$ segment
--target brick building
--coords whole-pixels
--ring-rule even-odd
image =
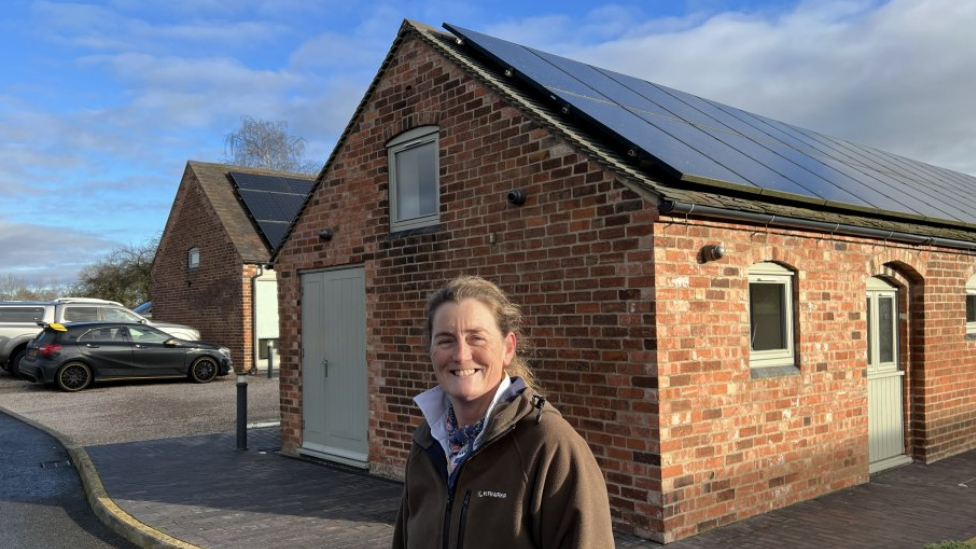
[[[202,340],[222,345],[231,349],[236,368],[248,370],[253,366],[267,367],[267,341],[277,340],[278,332],[276,275],[269,267],[271,254],[310,188],[311,176],[217,164],[188,161],[159,244],[151,272],[154,318],[184,323],[199,329]],[[291,210],[280,213],[254,212],[241,196],[265,192],[239,188],[250,183],[278,184],[282,181],[299,181],[305,185],[304,193],[293,193]],[[275,230],[274,216],[287,217],[287,221],[278,222],[279,230]]]
[[[535,351],[533,365],[549,398],[589,442],[606,475],[616,528],[666,543],[868,480],[871,472],[916,460],[930,462],[976,447],[976,211],[976,178],[833,139],[669,90],[668,96],[713,117],[709,124],[676,115],[650,118],[670,131],[641,127],[641,132],[662,137],[650,148],[611,119],[625,108],[594,116],[611,101],[541,81],[531,65],[545,54],[462,31],[462,39],[406,21],[274,259],[279,278],[283,451],[331,459],[395,478],[401,475],[419,413],[411,398],[436,383],[421,342],[423,301],[446,279],[472,273],[495,280],[523,305]],[[823,186],[827,199],[787,190],[793,179],[837,178],[846,177],[846,186]],[[682,148],[673,136],[701,131],[700,147]],[[780,166],[755,162],[765,151],[775,151]],[[582,69],[556,57],[545,59],[569,72]],[[749,187],[740,174],[770,174]],[[735,131],[724,115],[755,125]],[[510,47],[526,55],[506,58]]]

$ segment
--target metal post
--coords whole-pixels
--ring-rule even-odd
[[[246,372],[238,372],[237,375],[237,432],[237,450],[247,450],[247,378],[248,376]]]
[[[274,367],[274,359],[276,352],[276,346],[274,340],[268,340],[268,355],[267,378],[271,380],[272,376]]]

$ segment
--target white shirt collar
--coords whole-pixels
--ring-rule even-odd
[[[449,401],[447,396],[438,385],[414,397],[414,401],[422,411],[425,419],[430,427],[432,436],[439,442],[449,456],[448,438],[445,425]],[[485,416],[485,425],[501,395],[508,389],[512,382],[508,375],[504,375],[493,397]],[[484,431],[476,438],[475,447],[479,443]]]

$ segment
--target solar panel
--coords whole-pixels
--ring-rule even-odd
[[[239,172],[229,172],[235,188],[249,215],[270,247],[272,252],[280,247],[290,225],[314,185],[312,180]]]
[[[445,27],[503,70],[554,101],[563,112],[574,114],[582,124],[591,126],[617,144],[622,155],[633,150],[682,180],[697,185],[739,189],[751,193],[774,194],[808,202],[852,207],[859,210],[872,209],[909,217],[976,224],[976,178],[819,134],[630,76],[595,67],[446,23]]]

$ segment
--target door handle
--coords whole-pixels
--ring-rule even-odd
[[[329,366],[329,362],[327,359],[323,359],[322,364],[323,367],[325,372],[325,377],[328,377]]]

